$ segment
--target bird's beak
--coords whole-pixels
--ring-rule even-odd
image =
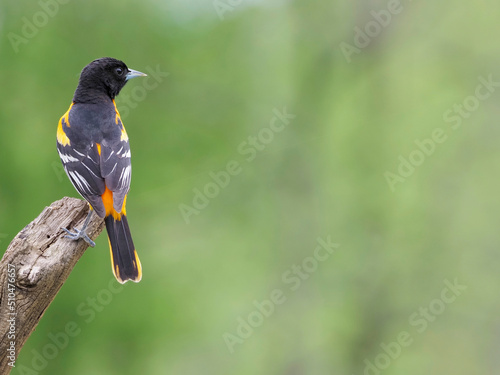
[[[135,77],[143,76],[147,76],[147,74],[143,73],[142,72],[131,69],[129,69],[128,73],[126,75],[126,80],[128,80]]]

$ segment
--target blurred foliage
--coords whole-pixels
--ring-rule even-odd
[[[143,266],[143,281],[115,291],[105,235],[84,255],[23,349],[12,373],[69,374],[259,374],[308,375],[377,373],[366,363],[377,364],[382,374],[454,373],[493,373],[498,369],[499,314],[500,180],[495,177],[500,164],[498,116],[500,91],[493,85],[487,98],[473,99],[481,77],[500,81],[498,46],[494,39],[500,5],[492,1],[469,2],[325,1],[105,1],[5,0],[0,3],[0,236],[2,248],[47,205],[65,195],[78,196],[62,171],[55,147],[56,123],[70,104],[80,70],[96,57],[113,56],[139,71],[158,70],[170,74],[148,90],[140,79],[129,82],[118,99],[131,141],[134,171],[128,205],[129,222]],[[192,205],[196,190],[203,191],[232,159],[242,168],[199,213],[184,220],[178,205]],[[237,335],[238,325],[257,309],[254,302],[268,300],[276,288],[287,298],[246,338],[228,347],[223,334]],[[248,162],[239,150],[240,145],[270,126],[274,111],[285,109],[296,117]],[[294,265],[303,266],[314,253],[318,236],[340,244],[332,255],[305,274],[296,291],[286,281]],[[62,340],[54,358],[39,359],[71,321],[82,331],[66,343]],[[442,302],[447,280],[467,286],[453,302]],[[385,173],[397,173],[411,158],[417,164],[391,186]],[[398,351],[391,345],[403,331],[411,335],[411,344]],[[444,115],[465,101],[469,109],[452,122]],[[447,136],[443,143],[424,143],[439,128]],[[346,59],[345,44],[359,49]],[[393,359],[384,354],[383,344],[393,348]],[[25,40],[20,44],[12,43],[13,33]],[[415,325],[414,314],[428,325]],[[428,144],[426,155],[416,143]]]

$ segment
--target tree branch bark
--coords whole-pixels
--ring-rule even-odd
[[[73,241],[64,237],[65,233],[61,228],[65,227],[72,230],[75,226],[80,229],[88,212],[88,205],[82,200],[65,197],[44,209],[40,215],[17,235],[10,244],[0,262],[0,374],[8,374],[23,345],[34,330],[44,313],[68,277],[76,263],[89,246],[84,240]],[[104,227],[104,221],[94,214],[88,227],[87,234],[93,240],[100,234]]]

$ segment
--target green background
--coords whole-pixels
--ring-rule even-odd
[[[118,100],[131,142],[133,175],[127,210],[134,240],[143,266],[143,281],[115,290],[105,233],[83,256],[20,354],[12,374],[284,374],[453,374],[492,373],[498,370],[500,257],[499,85],[481,86],[481,79],[499,82],[498,2],[364,1],[220,1],[227,6],[218,14],[213,1],[45,1],[8,0],[0,2],[0,248],[5,249],[12,238],[54,200],[77,194],[62,171],[55,146],[56,122],[68,108],[82,67],[97,57],[113,56],[139,71],[159,70],[170,75],[159,80],[138,78],[127,85]],[[196,189],[203,191],[213,181],[209,173],[222,171],[232,159],[242,168],[198,213],[184,220],[178,205],[192,205]],[[251,136],[266,135],[276,109],[296,116],[249,162],[237,148]],[[260,316],[254,302],[268,300],[277,288],[284,297],[247,337],[228,346],[224,334],[236,335],[242,320]],[[53,341],[73,321],[79,331],[52,359],[41,359]],[[340,244],[325,261],[312,263],[318,237]],[[287,282],[296,265],[310,269],[292,284]],[[464,285],[454,295],[446,283]],[[363,47],[346,55],[346,45],[356,46]],[[12,43],[13,34],[26,39],[20,44]],[[33,32],[26,21],[40,24]],[[371,36],[357,36],[358,30],[366,30]],[[125,95],[132,97],[131,104],[124,104]],[[406,345],[390,344],[399,338]],[[145,90],[145,82],[158,85]]]

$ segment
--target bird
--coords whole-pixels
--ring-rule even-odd
[[[102,57],[91,62],[81,70],[79,81],[69,108],[59,120],[57,130],[57,149],[65,171],[76,190],[89,204],[89,212],[81,229],[72,229],[62,228],[66,233],[65,237],[71,240],[85,240],[92,248],[96,245],[85,233],[93,213],[104,219],[109,242],[112,270],[115,277],[122,284],[129,280],[139,282],[142,277],[142,267],[133,242],[127,218],[126,203],[131,181],[131,155],[129,139],[115,102],[115,98],[130,79],[147,75],[136,70],[129,69],[123,61],[109,57]]]

